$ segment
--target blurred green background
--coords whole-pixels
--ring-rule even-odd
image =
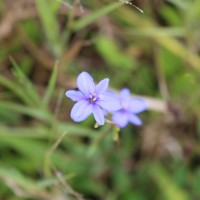
[[[0,200],[74,200],[200,200],[200,97],[200,0],[136,0],[131,2],[142,9],[144,14],[129,4],[122,3],[116,0],[8,0],[0,2]],[[120,140],[118,144],[114,140],[114,130],[108,125],[95,129],[93,116],[81,123],[74,123],[70,118],[70,111],[74,103],[65,97],[65,91],[76,87],[76,78],[81,71],[86,71],[92,75],[97,82],[107,76],[110,80],[110,86],[117,91],[124,87],[129,87],[133,95],[141,95],[148,100],[150,109],[139,116],[143,121],[143,126],[137,127],[130,124],[120,131]]]

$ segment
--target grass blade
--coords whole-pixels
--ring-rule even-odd
[[[56,14],[55,3],[57,4],[59,3],[55,1],[43,0],[36,0],[36,5],[41,19],[42,25],[43,25],[45,34],[49,42],[50,46],[51,50],[52,49],[54,56],[58,57],[61,54],[62,50],[61,44],[59,38],[60,38],[59,33],[58,22],[57,24]]]
[[[38,93],[35,88],[31,82],[26,76],[17,64],[12,58],[10,58],[14,68],[13,72],[16,77],[18,82],[19,82],[19,84],[23,90],[25,94],[25,95],[30,96],[28,97],[32,100],[33,104],[37,105],[41,105],[41,100],[38,94]]]
[[[45,94],[43,98],[43,101],[44,105],[48,105],[48,104],[50,100],[52,95],[55,88],[57,75],[58,69],[57,63],[58,64],[56,61],[55,66],[52,73],[49,81],[48,84]]]
[[[40,110],[30,107],[28,107],[18,104],[10,102],[2,102],[1,100],[0,105],[0,109],[3,110],[7,110],[9,112],[14,112],[27,115],[34,118],[45,121],[46,122],[50,122],[51,118],[51,115],[48,113],[40,109]]]
[[[110,4],[107,6],[100,9],[98,9],[98,10],[83,18],[74,23],[73,28],[74,31],[77,31],[85,27],[95,21],[100,17],[111,12],[112,11],[120,7],[123,4],[120,2],[116,2],[111,4]]]

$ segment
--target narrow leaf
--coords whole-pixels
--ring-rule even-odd
[[[98,10],[85,17],[81,19],[74,23],[73,28],[74,31],[77,31],[83,28],[92,23],[102,16],[109,13],[114,10],[121,6],[123,4],[120,2],[116,2],[112,4],[110,4],[107,6],[100,9],[96,9]]]
[[[52,73],[49,81],[48,84],[45,94],[43,98],[43,101],[44,105],[48,105],[49,102],[52,96],[53,92],[55,88],[57,75],[58,69],[57,63],[56,61],[55,66]]]

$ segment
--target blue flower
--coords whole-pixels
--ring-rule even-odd
[[[125,88],[121,90],[119,95],[119,99],[121,103],[121,109],[113,113],[112,120],[118,127],[122,128],[124,127],[130,122],[133,124],[138,125],[138,126],[142,124],[142,121],[135,115],[147,109],[148,106],[144,100],[140,98],[131,98],[130,91],[127,89]]]
[[[105,122],[105,110],[109,112],[113,112],[120,109],[121,107],[119,100],[109,93],[107,91],[109,80],[110,79],[106,78],[101,81],[95,86],[94,82],[91,76],[86,72],[83,72],[78,76],[77,81],[78,91],[74,90],[70,90],[66,92],[66,96],[73,100],[77,102],[73,107],[71,111],[71,117],[75,122],[79,122],[84,120],[93,113],[94,117],[98,124],[103,125]]]

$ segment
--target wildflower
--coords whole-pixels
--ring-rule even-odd
[[[142,124],[142,121],[135,115],[147,109],[147,105],[145,101],[143,99],[139,98],[131,98],[130,91],[127,89],[125,88],[120,91],[119,99],[121,103],[121,109],[113,113],[112,120],[112,121],[116,123],[118,127],[122,128],[124,127],[130,122],[133,124],[138,125],[138,126]]]
[[[106,91],[108,87],[109,82],[109,78],[106,78],[101,81],[95,86],[94,82],[91,76],[86,72],[83,72],[78,76],[77,81],[78,91],[74,90],[70,90],[66,92],[66,96],[73,100],[77,102],[73,107],[71,111],[71,117],[75,122],[79,122],[84,120],[93,113],[94,117],[98,124],[103,125],[105,122],[105,110],[109,112],[113,112],[120,109],[121,108],[119,100]]]

